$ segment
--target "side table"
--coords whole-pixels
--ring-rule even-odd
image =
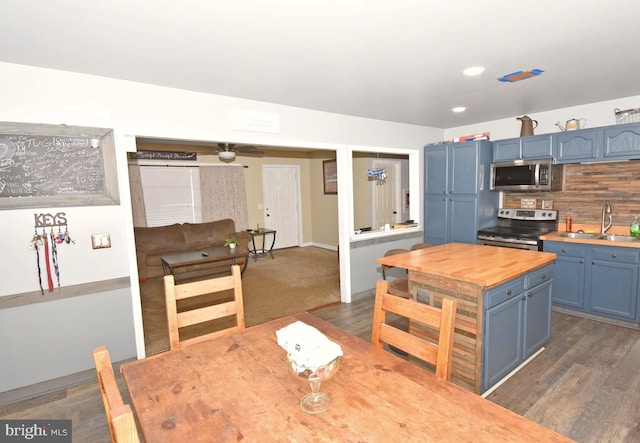
[[[272,251],[275,244],[276,238],[276,230],[261,228],[257,230],[250,230],[248,231],[251,236],[251,244],[249,247],[249,251],[253,256],[255,262],[259,258],[264,258],[269,254],[273,260],[275,258]],[[266,235],[272,235],[272,239],[271,244],[267,249],[266,244]],[[262,237],[262,244],[261,248],[256,248],[256,237]]]

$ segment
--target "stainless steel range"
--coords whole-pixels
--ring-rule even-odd
[[[497,226],[479,230],[477,237],[477,244],[532,250],[542,250],[542,243],[539,239],[540,236],[557,230],[557,211],[551,210],[528,209],[514,208],[499,208],[497,215]]]

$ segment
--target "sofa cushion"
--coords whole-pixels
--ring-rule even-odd
[[[193,249],[197,249],[206,246],[224,246],[225,238],[235,234],[235,224],[233,220],[229,219],[215,221],[204,223],[194,223],[196,224],[186,223],[183,224],[184,239],[185,243],[181,247],[186,250]]]
[[[148,254],[157,251],[180,251],[185,249],[185,241],[184,230],[181,224],[173,224],[173,225],[150,227],[134,227],[136,249],[144,252]]]

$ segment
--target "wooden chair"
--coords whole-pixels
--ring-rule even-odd
[[[386,275],[386,271],[392,268],[392,266],[382,265],[382,278],[388,281],[388,292],[394,295],[405,298],[410,298],[409,289],[408,278],[404,277],[387,280]],[[392,249],[386,252],[384,256],[388,256],[411,251],[432,247],[434,245],[427,243],[418,243],[411,246],[410,250],[402,249]]]
[[[119,443],[139,443],[140,441],[133,413],[130,405],[124,403],[116,381],[109,353],[107,348],[103,346],[93,349],[93,357],[96,369],[98,381],[112,441]]]
[[[393,294],[405,298],[409,298],[408,278],[404,277],[396,278],[388,281],[388,291]],[[409,252],[409,250],[405,249],[398,248],[386,251],[384,255],[385,257],[402,253]],[[382,265],[382,276],[384,280],[387,280],[387,274],[386,276],[388,270],[395,267],[387,265]]]
[[[412,245],[410,249],[411,251],[428,248],[433,247],[433,245],[429,243],[419,243]]]
[[[175,284],[174,275],[165,275],[164,281],[167,315],[169,333],[170,349],[177,349],[182,344],[194,343],[217,335],[221,335],[245,329],[245,324],[240,266],[234,264],[231,268],[231,275],[180,284]],[[232,327],[188,339],[180,340],[179,330],[184,327],[190,326],[226,317],[234,314],[236,318],[236,325]],[[178,312],[177,301],[233,289],[233,300],[221,303]]]
[[[393,295],[387,291],[388,287],[387,282],[379,279],[376,286],[372,334],[372,344],[380,348],[386,343],[426,362],[436,366],[435,375],[450,381],[451,375],[454,339],[455,317],[457,301],[444,297],[442,309],[438,309],[428,305]],[[387,312],[389,312],[405,317],[439,331],[437,344],[397,328],[387,322]]]

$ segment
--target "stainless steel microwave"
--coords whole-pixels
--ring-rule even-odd
[[[526,160],[517,160],[509,162],[491,163],[490,189],[496,191],[558,191],[562,190],[563,184],[563,165],[553,165],[551,157],[550,159]]]

